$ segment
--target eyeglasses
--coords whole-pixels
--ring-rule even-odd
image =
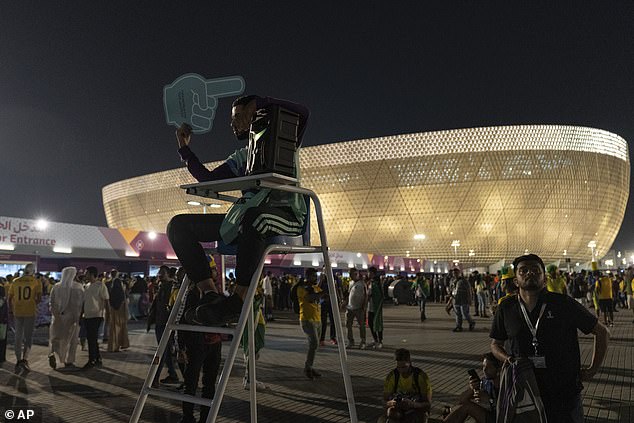
[[[529,273],[530,272],[536,274],[538,274],[542,272],[542,268],[539,264],[535,264],[533,265],[522,265],[518,267],[517,273],[521,275],[525,275]]]

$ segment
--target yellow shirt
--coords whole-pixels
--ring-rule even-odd
[[[25,275],[14,280],[9,286],[8,295],[11,300],[12,308],[14,316],[19,317],[33,317],[37,315],[37,303],[41,299],[42,293],[42,286],[41,282],[31,275]]]
[[[566,284],[564,278],[557,275],[554,280],[549,274],[547,277],[547,290],[550,292],[558,293],[562,294],[566,294],[567,292]]]
[[[308,297],[310,294],[303,286],[299,285],[297,288],[297,296],[299,301],[300,309],[300,313],[299,320],[304,321],[321,322],[321,314],[319,302],[310,301]],[[313,286],[315,293],[320,293],[322,291],[317,284]]]
[[[414,384],[413,376],[413,372],[407,378],[402,375],[399,375],[398,386],[395,392],[394,387],[394,371],[391,371],[387,376],[384,383],[384,394],[389,395],[395,393],[407,396],[417,396],[418,393]],[[428,375],[423,371],[421,370],[418,376],[418,385],[420,388],[420,393],[425,399],[427,395],[432,394],[432,389]]]
[[[608,277],[600,277],[600,283],[597,283],[598,297],[600,300],[611,299],[613,298],[612,287],[612,280]]]

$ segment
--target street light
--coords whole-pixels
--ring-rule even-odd
[[[591,248],[592,254],[592,260],[594,263],[595,259],[595,255],[596,241],[593,240],[589,242],[587,246],[590,248]]]
[[[453,240],[451,244],[451,245],[454,249],[454,258],[457,258],[457,249],[460,245],[460,241],[458,240]]]

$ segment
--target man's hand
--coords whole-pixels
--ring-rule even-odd
[[[176,131],[176,136],[178,144],[179,149],[190,144],[191,140],[192,130],[191,126],[184,122]]]

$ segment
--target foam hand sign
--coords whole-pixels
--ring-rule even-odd
[[[245,84],[244,79],[240,76],[234,76],[212,79],[205,79],[197,74],[191,73],[180,76],[172,84],[165,86],[163,98],[167,124],[179,127],[183,122],[188,124],[193,128],[193,133],[198,134],[209,132],[212,128],[218,98],[222,97],[239,95],[244,92]]]

